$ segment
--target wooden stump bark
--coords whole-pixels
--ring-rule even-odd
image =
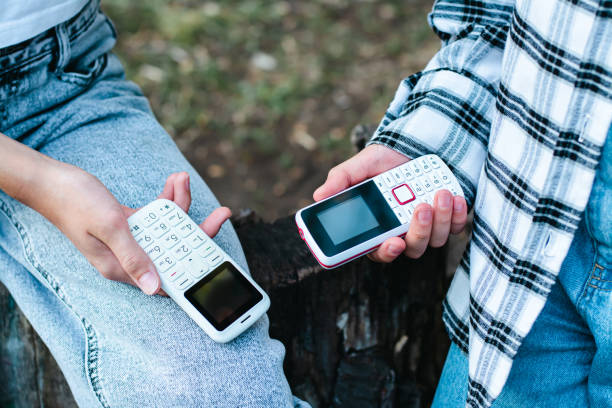
[[[272,223],[266,223],[249,214],[234,221],[253,276],[271,296],[272,304],[269,313],[271,324],[271,336],[282,341],[287,350],[284,369],[294,394],[308,401],[315,407],[422,407],[430,403],[449,343],[441,322],[441,304],[447,285],[445,249],[430,250],[418,261],[403,258],[389,265],[375,264],[364,257],[334,270],[322,270],[299,237],[292,217],[283,218]],[[0,406],[23,407],[44,406],[50,408],[75,406],[68,388],[52,357],[14,303],[4,288],[0,288]]]

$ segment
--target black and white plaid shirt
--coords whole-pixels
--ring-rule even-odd
[[[473,236],[453,280],[444,304],[443,318],[453,342],[469,355],[469,388],[466,406],[488,407],[501,392],[518,349],[542,309],[568,250],[588,200],[595,172],[612,118],[612,1],[596,0],[437,0],[429,17],[430,25],[443,41],[442,48],[423,71],[409,77],[402,82],[371,142],[385,145],[412,157],[435,152],[448,163],[462,185],[469,205],[475,207]]]

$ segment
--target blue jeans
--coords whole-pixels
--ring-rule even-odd
[[[58,362],[79,405],[83,407],[272,407],[307,406],[293,397],[283,371],[284,345],[268,336],[269,318],[264,317],[237,339],[227,344],[216,344],[170,299],[159,296],[150,297],[131,286],[104,279],[60,232],[40,215],[0,191],[0,278]],[[92,1],[79,16],[24,45],[0,51],[0,131],[5,134],[51,157],[80,167],[98,177],[124,206],[139,207],[154,199],[160,193],[168,174],[185,170],[190,173],[193,201],[189,214],[199,223],[219,204],[204,182],[181,154],[169,136],[157,122],[139,88],[126,80],[120,62],[110,51],[115,41],[115,34],[111,24]],[[214,240],[246,270],[247,264],[234,231],[228,222]]]
[[[506,384],[497,400],[493,403],[492,408],[511,407],[592,407],[597,408],[612,407],[612,131],[611,127],[586,211],[561,270],[543,309],[518,351]],[[447,357],[432,406],[443,408],[464,407],[467,395],[468,375],[468,359],[456,345],[452,344]]]

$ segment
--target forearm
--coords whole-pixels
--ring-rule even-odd
[[[63,164],[28,147],[0,133],[0,189],[10,196],[27,205],[35,209],[40,205],[41,197],[45,197],[45,190],[50,188],[47,181],[52,173]]]
[[[496,5],[484,9],[470,7],[468,1],[456,0],[453,4],[464,13],[459,16],[448,8],[449,1],[438,0],[433,10],[431,22],[434,29],[444,41],[444,45],[423,71],[411,76],[403,81],[370,143],[383,145],[412,158],[435,152],[447,163],[461,184],[467,201],[470,206],[474,203],[478,181],[486,155],[501,71],[504,41],[507,35],[512,4],[507,0],[490,0],[484,3]]]

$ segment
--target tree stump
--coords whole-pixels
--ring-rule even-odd
[[[308,401],[315,407],[422,407],[430,403],[449,343],[441,323],[441,304],[447,285],[445,249],[430,250],[419,260],[400,259],[389,265],[377,264],[362,258],[333,270],[324,270],[319,266],[299,237],[293,217],[282,218],[272,223],[262,222],[252,213],[233,220],[254,278],[269,293],[272,303],[270,310],[271,336],[282,341],[287,350],[284,369],[294,394]],[[75,406],[68,388],[54,360],[5,290],[0,288],[0,406],[23,407],[44,406],[50,408]]]

